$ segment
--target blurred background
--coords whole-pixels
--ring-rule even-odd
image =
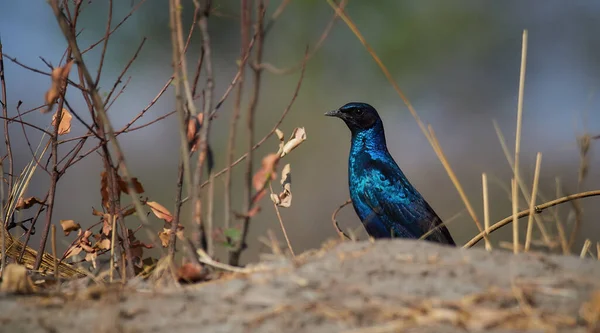
[[[532,184],[536,152],[543,152],[539,190],[547,201],[559,195],[598,188],[600,181],[596,144],[593,140],[586,162],[590,170],[581,185],[578,181],[581,158],[577,137],[600,134],[598,86],[600,82],[600,3],[593,1],[496,1],[457,0],[367,1],[350,0],[345,10],[391,72],[426,124],[432,125],[448,159],[482,222],[483,218],[481,172],[488,173],[492,223],[511,215],[510,184],[512,173],[492,124],[496,119],[513,153],[514,144],[522,30],[528,28],[529,38],[521,152],[521,173],[528,187]],[[348,198],[346,166],[351,134],[340,120],[323,117],[323,113],[351,101],[366,101],[378,109],[384,121],[390,151],[405,173],[443,219],[449,221],[449,228],[457,243],[464,244],[478,232],[438,158],[407,109],[366,50],[343,22],[338,19],[325,42],[308,64],[299,96],[280,128],[288,138],[294,127],[306,127],[308,140],[283,160],[292,166],[293,207],[281,210],[295,253],[320,246],[327,238],[337,237],[331,223],[331,212]],[[99,91],[108,91],[145,36],[148,40],[125,78],[132,77],[124,93],[111,108],[110,118],[116,128],[122,127],[154,98],[172,74],[168,6],[166,1],[147,0],[110,39]],[[0,0],[0,34],[4,52],[29,66],[49,71],[40,57],[57,66],[67,45],[48,4],[41,0],[20,1]],[[144,185],[147,196],[172,210],[174,206],[179,147],[176,115],[145,128],[120,137],[131,170]],[[283,69],[300,63],[306,46],[314,47],[334,13],[325,0],[292,0],[273,26],[265,41],[264,61]],[[93,154],[73,167],[59,182],[54,220],[73,219],[85,226],[97,221],[90,211],[101,206],[99,187],[102,165],[100,155]],[[222,95],[236,73],[239,56],[239,1],[215,0],[209,26],[212,40],[217,100]],[[265,71],[256,120],[257,140],[270,130],[291,99],[300,71],[280,75]],[[5,59],[9,113],[15,116],[17,101],[23,101],[22,111],[41,105],[51,78],[31,72]],[[80,20],[79,44],[84,48],[104,36],[109,1],[95,0],[85,4]],[[271,203],[264,199],[261,212],[253,219],[243,262],[257,260],[258,253],[268,250],[256,240],[270,229],[283,241],[279,225]],[[219,111],[210,133],[217,171],[225,166],[229,121],[233,110],[233,93]],[[583,224],[572,252],[579,254],[583,240],[600,241],[598,198],[582,199]],[[32,159],[19,124],[10,125],[17,172]],[[575,220],[571,204],[564,204],[554,211],[544,212],[549,231],[556,235],[555,216],[570,230]],[[146,123],[174,109],[174,92],[171,87],[137,124]],[[243,163],[234,169],[233,210],[242,211]],[[49,177],[38,169],[26,196],[43,196],[49,185]],[[215,182],[215,222],[220,226],[223,218],[223,177]],[[114,1],[113,27],[139,3],[135,1]],[[350,205],[338,215],[343,229],[361,227]],[[246,152],[245,106],[239,128],[235,157]],[[200,49],[200,37],[196,32],[189,49],[188,68],[193,72]],[[257,168],[263,155],[278,150],[275,136],[255,152]],[[34,112],[25,119],[44,128],[51,123],[51,115]],[[184,31],[191,22],[194,7],[192,1],[183,1]],[[84,56],[89,68],[97,69],[101,47]],[[81,97],[72,97],[71,106],[86,116],[87,108]],[[493,234],[493,241],[510,240],[510,226]],[[86,134],[86,128],[74,120],[70,137]],[[281,1],[269,1],[267,17],[278,7]],[[251,91],[251,80],[246,80],[244,106]],[[183,224],[189,219],[189,205],[184,207]],[[41,136],[31,130],[32,141],[37,143]],[[150,215],[158,231],[163,223]],[[61,238],[64,247],[76,236]],[[135,218],[128,218],[128,227],[136,227]],[[30,245],[36,247],[39,241],[35,238]],[[522,209],[527,207],[521,196]]]

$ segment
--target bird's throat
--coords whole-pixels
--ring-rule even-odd
[[[386,143],[385,134],[382,126],[374,126],[374,127],[357,131],[352,131],[352,138],[351,151],[354,152],[376,151],[380,152],[384,151],[387,152],[387,147]]]

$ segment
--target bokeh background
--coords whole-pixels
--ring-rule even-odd
[[[511,214],[510,189],[511,172],[491,122],[496,119],[513,151],[522,31],[528,28],[529,36],[520,172],[531,185],[536,152],[543,152],[539,191],[548,199],[556,197],[557,179],[565,193],[597,188],[600,180],[596,144],[592,142],[589,157],[589,174],[582,185],[577,182],[581,159],[576,137],[600,133],[598,88],[600,81],[600,3],[593,1],[489,1],[463,0],[361,1],[351,0],[345,9],[394,76],[425,123],[432,125],[450,162],[482,221],[481,172],[489,173],[492,223]],[[323,113],[351,101],[365,101],[376,107],[384,119],[389,149],[406,174],[444,220],[452,219],[448,226],[458,243],[465,243],[477,232],[448,176],[411,115],[365,49],[342,21],[338,19],[324,44],[309,62],[300,94],[281,128],[288,137],[294,127],[306,127],[308,140],[285,159],[292,165],[293,207],[281,211],[296,253],[319,246],[325,240],[336,235],[330,221],[332,211],[348,198],[347,179],[348,130],[341,121],[323,117]],[[131,82],[111,110],[110,117],[116,128],[125,124],[151,101],[172,74],[168,8],[168,1],[147,0],[110,39],[100,89],[107,92],[144,37],[149,38],[129,72]],[[0,0],[0,35],[5,53],[32,67],[48,70],[39,57],[57,65],[67,45],[45,0],[16,1]],[[148,196],[172,210],[174,203],[179,147],[176,115],[146,128],[120,137],[132,172],[140,178]],[[264,61],[282,68],[295,65],[302,59],[305,46],[313,47],[334,13],[325,0],[292,0],[274,25],[265,42]],[[72,218],[85,226],[97,220],[91,215],[92,207],[100,208],[99,182],[102,165],[99,155],[92,155],[72,168],[59,183],[54,221]],[[239,54],[239,1],[216,0],[210,23],[216,79],[216,97],[221,96],[237,70]],[[290,100],[300,73],[296,71],[288,75],[264,74],[256,122],[258,139],[270,129]],[[41,105],[51,79],[25,70],[5,58],[9,112],[14,116],[18,100],[23,102],[22,110]],[[109,1],[94,0],[86,4],[80,22],[79,45],[86,46],[104,36]],[[253,219],[245,261],[256,260],[258,253],[266,249],[256,240],[270,228],[283,240],[272,205],[265,199],[262,212]],[[233,109],[231,96],[214,122],[211,136],[218,171],[225,166],[229,120]],[[600,240],[597,198],[581,200],[584,220],[574,252],[578,253],[584,239]],[[17,172],[32,159],[18,124],[11,125]],[[146,123],[174,109],[174,93],[172,87],[139,122]],[[50,184],[47,175],[37,171],[27,195],[42,196]],[[243,165],[234,169],[234,210],[241,211],[243,172]],[[113,25],[129,13],[136,1],[115,1]],[[216,224],[223,220],[223,178],[216,180]],[[338,216],[344,229],[361,226],[350,206]],[[190,72],[194,67],[200,48],[199,34],[195,34],[189,53]],[[570,228],[574,220],[569,203],[557,209],[562,222]],[[33,113],[26,118],[34,124],[48,126],[52,116]],[[244,152],[246,133],[242,114],[236,157]],[[258,158],[278,148],[275,137],[255,152]],[[97,68],[101,48],[85,55],[89,67]],[[193,2],[184,0],[183,13],[187,27],[193,14]],[[494,242],[510,239],[510,227],[493,234]],[[70,136],[83,135],[87,129],[75,121]],[[85,115],[87,109],[80,98],[69,102]],[[281,1],[270,1],[268,17]],[[246,83],[245,102],[250,93],[250,83]],[[163,224],[151,216],[158,231]],[[34,143],[41,137],[31,131]],[[73,239],[64,237],[63,245]],[[547,227],[555,231],[553,221]]]

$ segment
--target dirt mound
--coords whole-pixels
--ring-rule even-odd
[[[106,291],[92,297],[27,297],[3,296],[0,300],[0,332],[7,332],[131,332],[443,332],[597,332],[600,328],[600,262],[589,259],[533,254],[513,255],[508,252],[454,249],[424,242],[395,240],[391,241],[345,243],[305,256],[296,263],[284,260],[263,264],[257,272],[175,290],[145,291]]]

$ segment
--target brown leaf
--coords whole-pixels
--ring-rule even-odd
[[[42,109],[42,113],[45,113],[51,111],[53,105],[60,96],[62,90],[65,85],[71,68],[74,61],[75,60],[71,60],[62,67],[58,67],[53,69],[51,75],[51,86],[45,95],[45,103],[50,106],[46,109]]]
[[[93,211],[92,210],[92,215],[101,217],[104,216],[104,213],[100,211],[99,211],[92,207]]]
[[[81,227],[79,223],[77,223],[73,220],[60,220],[60,224],[64,232],[65,236],[68,236],[71,232],[79,230]]]
[[[21,265],[11,263],[6,266],[3,275],[2,284],[0,285],[0,289],[2,292],[14,294],[30,294],[34,292],[35,288],[29,276],[28,276],[26,267]]]
[[[260,211],[260,207],[256,204],[266,195],[266,187],[271,180],[275,179],[277,175],[276,170],[277,165],[280,159],[280,155],[271,153],[263,158],[261,168],[254,174],[253,179],[253,185],[256,191],[251,201],[252,202],[250,210],[244,214],[238,216],[249,217],[253,217]]]
[[[194,118],[189,117],[187,124],[187,132],[186,136],[188,141],[188,147],[192,153],[197,150],[199,141],[199,131],[203,123],[203,116],[205,116],[201,113]]]
[[[137,177],[132,177],[133,187],[134,185],[134,191],[139,194],[145,192],[145,191],[141,183],[139,182]],[[129,193],[128,183],[119,176],[118,175],[118,180],[117,180],[120,190],[124,193]]]
[[[27,198],[20,197],[17,202],[17,204],[15,208],[16,210],[27,209],[31,207],[35,204],[44,204],[39,199],[35,197],[31,197]]]
[[[112,217],[110,214],[106,213],[107,214],[103,214],[103,219],[102,234],[106,235],[106,236],[110,235],[110,233],[112,229]]]
[[[152,201],[146,203],[150,208],[154,214],[154,215],[160,219],[162,219],[168,223],[170,223],[173,221],[173,217],[169,211],[163,206],[156,202]]]
[[[80,234],[80,237],[77,243],[76,243],[66,251],[66,253],[65,258],[69,258],[78,254],[82,252],[82,251],[86,251],[87,253],[94,252],[94,248],[90,247],[91,243],[89,239],[92,235],[92,233],[90,230],[85,230],[87,231],[84,231],[82,237]],[[80,228],[79,233],[81,234],[81,230]]]
[[[162,245],[164,248],[168,247],[170,240],[170,229],[164,228],[163,227],[163,231],[158,232],[158,236],[160,240]]]
[[[158,233],[159,238],[163,247],[165,248],[169,246],[170,240],[170,236],[172,232],[170,228],[163,228],[163,230],[159,232]],[[183,230],[182,232],[183,227],[178,229],[177,233],[176,231],[176,235],[179,239],[183,239]]]
[[[290,140],[286,143],[282,149],[281,155],[280,156],[282,157],[288,154],[299,145],[306,140],[306,133],[305,129],[302,127],[300,128],[295,128],[293,132],[292,133]]]
[[[109,193],[108,180],[108,176],[106,171],[102,171],[101,174],[101,185],[100,190],[101,194],[102,206],[108,209],[109,205]]]
[[[131,243],[131,245],[130,250],[133,258],[137,260],[141,259],[143,255],[143,249],[149,249],[153,248],[153,245],[143,243],[138,240],[135,240],[137,241]]]
[[[64,107],[61,112],[61,117],[60,122],[58,128],[58,135],[63,135],[69,133],[71,129],[71,124],[72,116]],[[56,126],[56,123],[58,115],[58,111],[53,115],[52,122],[52,126]]]
[[[207,276],[208,272],[204,268],[204,267],[196,263],[186,263],[179,267],[176,274],[179,279],[179,282],[184,282],[191,283],[198,282],[204,280]]]
[[[261,168],[254,174],[253,179],[253,185],[256,191],[260,191],[265,188],[269,181],[276,178],[276,174],[275,170],[279,161],[280,157],[278,154],[269,154],[263,158]]]

